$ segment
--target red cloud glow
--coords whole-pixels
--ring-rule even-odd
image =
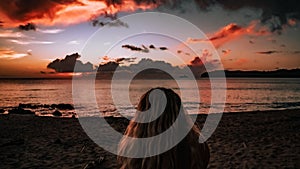
[[[238,38],[245,35],[260,36],[268,35],[272,34],[266,29],[268,28],[262,27],[261,29],[257,30],[256,28],[258,23],[257,21],[252,21],[247,27],[243,27],[238,25],[234,23],[231,23],[222,28],[218,31],[209,36],[209,39],[196,39],[190,38],[186,41],[189,43],[193,43],[206,42],[211,41],[217,49],[218,48],[228,42]]]
[[[235,63],[237,65],[242,65],[248,62],[248,59],[244,58],[240,58],[236,60]]]
[[[101,16],[112,16],[119,12],[131,12],[139,9],[144,10],[155,8],[158,4],[150,3],[137,3],[133,0],[124,0],[117,4],[110,4],[104,0],[100,1],[90,0],[44,0],[40,1],[32,0],[1,0],[0,5],[0,17],[5,27],[15,27],[21,24],[28,23],[32,23],[46,25],[65,25],[74,24],[86,21],[94,17]]]

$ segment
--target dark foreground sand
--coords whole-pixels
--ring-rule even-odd
[[[71,168],[77,169],[90,168],[116,168],[116,156],[105,151],[93,143],[86,135],[81,128],[77,119],[65,118],[42,117],[19,115],[0,115],[0,168],[32,168],[50,169]],[[222,119],[217,129],[208,142],[211,152],[211,160],[208,168],[300,168],[300,110],[285,110],[283,111],[257,112],[224,114]],[[120,131],[124,131],[129,121],[119,118],[107,118],[108,121]],[[203,116],[199,118],[199,123],[204,120]]]

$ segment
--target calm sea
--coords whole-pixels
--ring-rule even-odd
[[[226,90],[226,99],[224,112],[239,112],[254,111],[258,110],[262,111],[267,110],[292,109],[300,108],[300,79],[282,79],[278,78],[274,79],[236,78],[229,78],[225,80],[227,88],[220,88],[217,90]],[[152,87],[160,86],[174,89],[176,93],[185,92],[185,98],[182,98],[185,106],[189,113],[207,113],[210,108],[217,105],[211,105],[211,89],[209,79],[196,80],[200,90],[190,87],[192,82],[188,80],[182,81],[183,87],[179,88],[174,80],[136,80],[132,82],[129,91],[132,105],[121,105],[117,110],[115,105],[120,103],[114,103],[110,96],[111,82],[103,80],[97,80],[95,87],[95,92],[99,111],[108,116],[112,115],[116,115],[120,112],[131,115],[135,112],[134,107],[138,102],[140,96]],[[61,104],[59,103],[73,104],[72,89],[72,80],[26,80],[0,80],[0,108],[7,110],[13,107],[17,107],[21,103],[25,104],[42,105]],[[33,110],[39,115],[50,115],[54,110],[47,108],[40,108]],[[196,91],[200,91],[200,102],[195,96]],[[122,80],[117,84],[122,86]],[[89,116],[88,112],[86,115]]]

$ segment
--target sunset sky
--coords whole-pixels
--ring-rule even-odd
[[[83,63],[91,62],[94,66],[120,58],[139,58],[135,62],[142,58],[150,58],[158,60],[172,60],[170,53],[180,56],[188,64],[192,64],[195,57],[203,58],[205,54],[210,52],[211,48],[205,47],[205,43],[212,43],[217,50],[224,68],[230,70],[268,70],[300,68],[300,26],[299,22],[300,16],[300,2],[296,0],[242,0],[237,2],[232,0],[217,0],[213,1],[203,0],[172,1],[159,0],[155,1],[149,0],[52,0],[0,0],[0,78],[23,77],[55,77],[61,75],[46,67],[48,64],[56,59],[64,59],[66,55],[76,53],[83,54],[82,51],[94,33],[98,31],[101,36],[101,43],[96,44],[98,51],[91,51],[95,57],[91,60],[81,57]],[[125,22],[121,18],[130,14],[145,12],[161,12],[175,15],[187,20],[204,32],[207,37],[201,36],[190,37],[185,39],[184,43],[190,45],[196,44],[204,46],[192,53],[181,47],[180,44],[169,38],[149,35],[141,36],[121,42],[115,51],[111,52],[110,56],[105,55],[106,51],[115,43],[123,39],[117,39],[125,32],[138,33],[148,31],[138,25],[160,24],[152,20],[138,20]],[[191,34],[189,29],[185,25],[167,30],[174,34]],[[163,32],[168,23],[161,23],[161,31]],[[172,66],[183,66],[174,61]],[[155,49],[151,48],[150,45],[154,45]]]

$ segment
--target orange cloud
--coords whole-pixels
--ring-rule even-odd
[[[32,23],[46,25],[57,25],[55,24],[65,25],[74,24],[86,21],[94,17],[101,16],[112,16],[119,12],[129,12],[134,11],[139,9],[144,10],[155,8],[158,4],[146,2],[137,2],[133,0],[124,0],[117,3],[112,4],[105,0],[101,0],[97,1],[93,0],[44,0],[40,1],[32,0],[1,0],[0,5],[0,15],[1,21],[3,21],[2,25],[6,27],[15,27],[22,24],[27,23]]]
[[[16,59],[24,57],[30,55],[27,53],[18,53],[10,49],[4,48],[6,49],[0,49],[0,59]]]
[[[222,28],[218,31],[209,36],[209,39],[196,39],[190,38],[186,41],[189,43],[210,42],[208,41],[212,42],[215,47],[218,48],[224,44],[228,42],[236,39],[240,37],[245,35],[260,36],[269,35],[271,34],[266,27],[262,27],[259,29],[257,29],[258,22],[256,21],[252,21],[247,27],[243,27],[234,23],[231,23]]]
[[[235,64],[240,65],[244,64],[248,62],[248,59],[244,58],[240,58],[236,60]]]
[[[49,45],[47,44],[52,44],[55,42],[47,41],[30,41],[32,40],[28,41],[21,40],[17,40],[11,39],[13,40],[9,40],[10,42],[15,43],[20,45],[24,45],[37,44],[42,44]]]
[[[102,59],[105,61],[107,61],[111,59],[107,56],[103,56]]]

